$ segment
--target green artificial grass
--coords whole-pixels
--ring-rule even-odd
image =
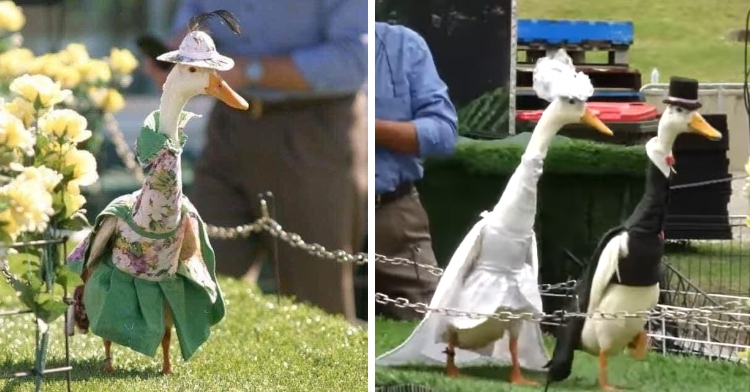
[[[660,392],[696,392],[741,391],[746,390],[750,380],[750,367],[726,362],[713,362],[693,357],[665,356],[650,351],[645,361],[637,361],[626,355],[613,356],[609,362],[609,379],[614,385],[627,387],[626,391]],[[452,379],[444,376],[442,368],[414,365],[402,367],[376,367],[376,386],[384,386],[409,384],[424,386],[440,392],[465,392],[541,391],[544,387],[516,387],[507,383],[509,367],[488,366],[484,367],[462,368],[463,377]],[[598,361],[596,357],[583,353],[576,353],[572,376],[565,381],[550,385],[549,391],[598,391],[597,381]],[[375,322],[376,355],[380,355],[402,343],[409,335],[417,323],[413,322],[399,322],[377,318]],[[543,383],[545,375],[523,371],[527,377]],[[546,338],[547,346],[550,353],[553,346],[553,338]]]
[[[545,174],[606,174],[610,176],[619,175],[644,177],[647,159],[643,146],[622,146],[569,138],[557,135],[553,140],[545,161]],[[495,175],[506,176],[511,174],[517,167],[532,133],[526,132],[500,140],[474,140],[461,137],[454,154],[448,157],[428,159],[425,164],[427,173],[434,168],[445,165],[463,168],[468,174],[479,175]]]
[[[73,391],[160,391],[367,391],[367,330],[352,326],[341,317],[330,316],[318,309],[294,303],[287,298],[278,303],[276,297],[264,295],[256,288],[237,280],[219,279],[226,298],[227,317],[214,328],[208,341],[189,362],[181,360],[176,337],[172,341],[171,351],[174,375],[161,376],[161,350],[153,359],[113,344],[113,356],[116,373],[109,375],[103,371],[103,351],[101,339],[90,334],[71,337]],[[0,317],[0,374],[30,370],[34,356],[34,324],[31,315]],[[48,368],[61,365],[63,357],[63,323],[61,319],[53,323]],[[33,378],[0,381],[0,389],[5,392],[33,390]],[[18,303],[8,285],[0,280],[0,310],[15,309]],[[64,391],[65,374],[47,377],[43,391]]]

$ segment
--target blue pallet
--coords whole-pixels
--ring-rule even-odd
[[[566,20],[520,19],[518,23],[517,35],[519,44],[546,43],[550,45],[575,45],[584,43],[588,41],[599,41],[608,42],[612,45],[620,45],[627,46],[632,45],[634,37],[634,28],[632,22],[597,21]]]
[[[641,93],[637,91],[595,91],[592,97],[628,97],[635,98],[641,100],[643,97]],[[517,92],[517,96],[535,96],[537,95],[533,92],[522,91],[524,92]]]

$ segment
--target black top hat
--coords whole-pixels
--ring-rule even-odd
[[[699,84],[697,80],[683,77],[673,77],[670,79],[669,90],[669,96],[662,102],[667,104],[681,107],[691,111],[699,109],[702,105],[698,100],[698,94]]]

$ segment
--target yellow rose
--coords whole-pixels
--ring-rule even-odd
[[[12,114],[16,117],[22,120],[25,127],[30,127],[36,118],[35,111],[32,103],[28,101],[21,97],[17,97],[12,101],[5,104],[5,110]]]
[[[97,165],[95,157],[88,151],[72,148],[65,154],[64,161],[64,166],[67,167],[73,166],[73,179],[77,181],[80,186],[86,186],[91,185],[98,180]]]
[[[17,223],[13,218],[10,208],[0,212],[0,230],[8,234],[12,241],[15,241],[20,233],[20,228]]]
[[[14,77],[22,74],[28,70],[29,65],[34,58],[34,54],[29,49],[23,48],[14,48],[0,54],[0,74],[9,77]]]
[[[81,80],[81,76],[77,69],[71,66],[65,66],[59,65],[57,69],[53,71],[53,76],[56,81],[60,82],[62,88],[68,89],[72,89],[78,86]]]
[[[16,148],[24,150],[32,148],[35,142],[33,134],[26,129],[22,121],[15,116],[5,111],[0,111],[0,145],[12,148]]]
[[[87,119],[73,110],[69,109],[60,109],[51,111],[39,118],[39,130],[44,133],[58,138],[65,138],[69,141],[77,143],[83,142],[92,136],[92,132],[86,129],[87,125]]]
[[[85,197],[81,194],[80,187],[77,181],[71,181],[66,184],[65,194],[68,198],[68,202],[66,206],[68,209],[67,214],[68,216],[82,208],[86,201]]]
[[[90,58],[86,48],[83,44],[77,43],[71,43],[66,46],[66,48],[57,53],[61,61],[66,64],[71,65],[79,65],[88,62]]]
[[[32,58],[29,63],[28,68],[28,73],[32,74],[38,74],[50,76],[55,73],[60,61],[58,57],[54,54],[47,53],[38,57]]]
[[[49,192],[53,191],[63,178],[63,175],[54,170],[43,166],[35,167],[31,167],[26,167],[21,174],[16,177],[16,180],[23,181],[37,181],[44,185],[45,189]]]
[[[111,71],[108,63],[103,60],[99,60],[95,59],[78,65],[77,66],[83,80],[89,83],[99,83],[97,82],[108,83],[111,79]]]
[[[25,25],[26,21],[25,16],[22,11],[21,7],[16,6],[13,1],[0,1],[0,30],[4,30],[10,32],[15,32],[20,30]]]
[[[8,200],[9,208],[1,215],[0,220],[11,223],[2,229],[8,231],[8,227],[15,227],[15,233],[9,233],[11,236],[16,235],[20,232],[39,232],[45,229],[49,220],[49,216],[55,213],[52,207],[53,198],[51,194],[47,192],[45,184],[41,181],[37,180],[31,180],[17,177],[6,185],[0,188],[0,195]]]
[[[42,107],[50,107],[65,100],[71,93],[71,91],[62,89],[59,83],[55,82],[47,76],[43,75],[33,75],[25,74],[13,80],[10,85],[10,90],[15,93],[24,98],[30,102],[34,103],[38,100]]]
[[[107,94],[104,99],[103,106],[104,111],[108,113],[113,113],[118,111],[122,109],[125,105],[125,101],[122,95],[115,89],[109,88]]]
[[[125,49],[112,48],[110,53],[109,62],[111,69],[116,73],[127,75],[137,68],[138,62],[131,52],[129,50]]]

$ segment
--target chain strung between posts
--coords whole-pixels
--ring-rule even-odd
[[[583,313],[560,310],[551,313],[537,312],[513,312],[507,311],[490,314],[463,311],[449,308],[432,308],[423,303],[411,303],[408,299],[401,297],[393,299],[386,294],[375,293],[375,301],[380,304],[389,304],[401,308],[408,308],[420,313],[435,313],[450,317],[462,317],[474,319],[481,318],[492,318],[502,321],[522,320],[536,322],[560,321],[566,319],[581,317],[586,318],[605,320],[612,320],[632,318],[640,318],[644,320],[685,321],[696,321],[705,323],[713,326],[750,331],[750,323],[737,321],[726,321],[710,318],[711,315],[724,315],[738,308],[744,308],[743,304],[738,301],[729,302],[725,305],[700,307],[687,310],[654,310],[637,312],[633,313],[622,311],[611,313],[601,312]]]
[[[263,217],[251,223],[233,227],[222,227],[206,224],[207,235],[212,238],[229,239],[247,238],[254,233],[259,233],[264,231],[294,247],[298,248],[313,256],[342,263],[350,263],[362,265],[367,263],[367,253],[350,254],[342,250],[330,251],[321,245],[314,243],[306,243],[298,234],[285,231],[279,223],[270,218]],[[113,115],[109,114],[105,116],[106,126],[117,153],[127,169],[131,171],[139,182],[143,182],[144,178],[143,172],[117,124]]]

